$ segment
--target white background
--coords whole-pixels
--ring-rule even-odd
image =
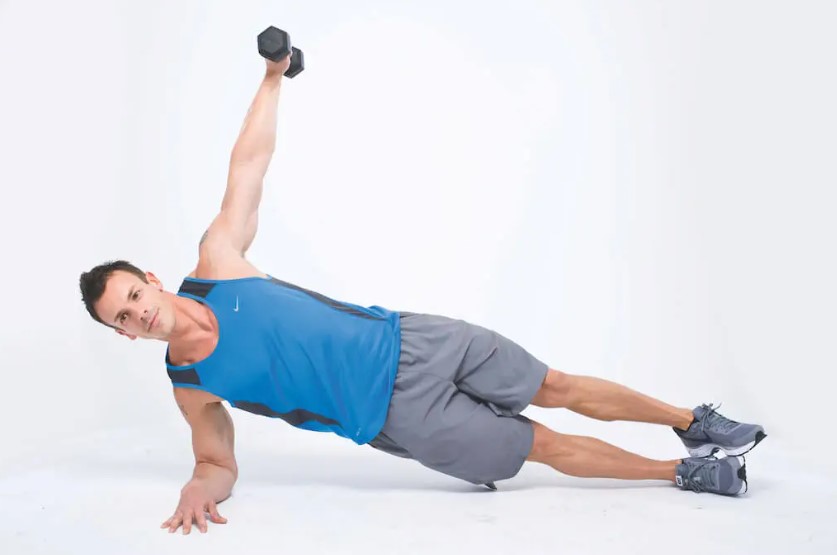
[[[663,549],[655,536],[672,542],[666,550],[745,549],[821,552],[836,541],[824,518],[837,514],[832,416],[837,312],[835,249],[837,87],[833,25],[837,10],[831,2],[387,2],[162,2],[33,2],[0,0],[0,231],[4,239],[2,276],[0,542],[20,553],[124,552],[205,550],[213,538],[256,552],[345,552],[386,550],[456,552],[466,529],[471,548],[559,552],[597,551],[618,540],[622,553]],[[722,414],[765,426],[769,436],[748,458],[751,497],[732,500],[651,485],[577,481],[529,464],[500,493],[475,499],[471,486],[331,435],[302,431],[235,410],[241,493],[220,507],[231,523],[202,537],[172,538],[155,529],[172,512],[193,465],[188,430],[173,401],[160,342],[132,342],[93,322],[82,308],[78,274],[105,260],[124,258],[156,274],[171,291],[194,266],[200,236],[221,205],[230,151],[264,70],[255,36],[269,24],[285,29],[305,54],[306,70],[282,86],[276,152],[265,183],[259,233],[248,257],[264,272],[346,302],[463,318],[506,334],[553,368],[612,379],[681,407],[723,401]],[[591,421],[564,411],[530,408],[526,414],[566,433],[590,434],[653,458],[675,458],[686,454],[671,430],[656,426]],[[692,523],[697,504],[715,511],[703,526]],[[599,529],[593,515],[605,505],[616,519]],[[637,503],[658,513],[637,513]]]

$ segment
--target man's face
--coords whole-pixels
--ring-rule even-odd
[[[102,296],[95,306],[96,311],[100,318],[110,325],[115,326],[118,334],[134,339],[138,337],[164,339],[169,335],[174,326],[174,309],[159,280],[150,272],[146,273],[148,284],[130,272],[116,271],[109,278]]]

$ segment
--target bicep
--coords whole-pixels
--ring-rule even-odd
[[[199,242],[199,250],[201,254],[228,250],[243,257],[254,240],[258,226],[258,212],[256,211],[248,215],[238,214],[229,210],[222,210],[213,220],[210,225],[205,231]]]
[[[262,196],[264,173],[257,164],[231,164],[226,188],[220,210],[200,240],[201,249],[205,245],[224,248],[229,247],[240,255],[245,253],[254,239],[258,225],[258,210]]]

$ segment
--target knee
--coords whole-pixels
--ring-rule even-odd
[[[536,462],[540,462],[546,459],[552,440],[550,436],[552,431],[536,421],[530,421],[533,428],[533,443],[529,455],[527,456],[527,460]]]
[[[571,453],[572,447],[570,437],[559,433],[533,420],[531,422],[534,434],[532,447],[526,460],[536,462],[546,462],[556,456],[565,455]]]
[[[553,369],[549,369],[543,383],[534,398],[532,404],[544,407],[565,407],[569,406],[570,396],[572,389],[572,376],[558,370]]]

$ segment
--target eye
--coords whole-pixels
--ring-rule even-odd
[[[119,322],[123,324],[127,316],[127,313],[122,313],[119,318]]]
[[[138,290],[134,292],[132,296],[133,299],[136,300],[139,298],[139,294],[140,294],[139,290]]]

